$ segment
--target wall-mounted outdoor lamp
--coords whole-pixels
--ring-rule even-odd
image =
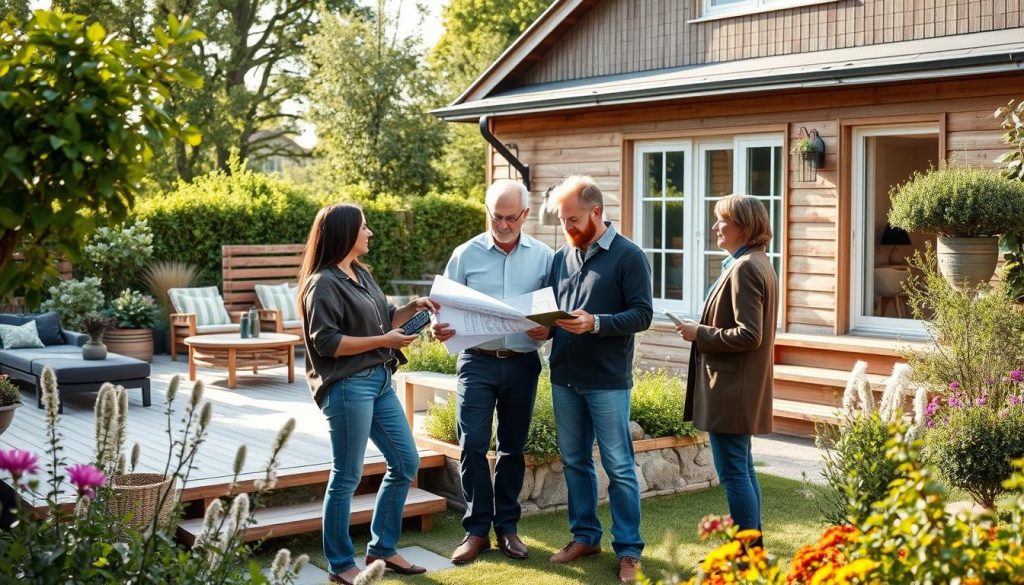
[[[812,181],[816,180],[817,170],[824,166],[825,154],[825,144],[816,129],[807,130],[806,127],[801,127],[800,138],[793,150],[793,153],[798,155],[801,161],[801,177],[803,181]]]

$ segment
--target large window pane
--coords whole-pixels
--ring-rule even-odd
[[[746,195],[768,196],[773,194],[773,166],[772,155],[773,147],[764,147],[747,148],[747,166]]]
[[[719,199],[710,199],[705,201],[704,206],[705,210],[704,217],[705,218],[703,243],[705,251],[712,252],[716,252],[720,250],[717,244],[717,237],[713,230],[713,226],[717,220],[714,209]]]
[[[686,186],[685,165],[685,152],[679,151],[665,153],[666,175],[665,197],[684,197],[687,190]]]
[[[683,272],[684,260],[684,256],[680,253],[669,253],[665,255],[665,299],[683,300],[684,271]]]
[[[644,156],[644,197],[660,197],[662,194],[662,179],[663,153],[646,153]]]
[[[643,205],[643,216],[644,230],[642,242],[642,248],[662,248],[664,244],[663,219],[662,218],[664,202],[660,201],[646,201]]]
[[[646,254],[652,270],[653,276],[653,298],[663,298],[662,273],[663,275],[663,254],[655,252],[647,252]]]
[[[733,149],[726,150],[709,150],[705,152],[705,197],[720,197],[732,194],[733,190]]]
[[[684,224],[685,219],[684,210],[684,202],[680,201],[668,201],[666,204],[666,221],[665,225],[666,241],[665,249],[680,250],[686,249],[684,235],[685,231]]]

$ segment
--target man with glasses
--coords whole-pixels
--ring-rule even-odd
[[[526,559],[528,550],[516,532],[521,512],[518,497],[523,485],[525,469],[524,450],[533,409],[541,363],[537,351],[549,335],[547,327],[539,326],[523,334],[514,334],[465,350],[457,360],[458,388],[456,400],[457,430],[461,450],[460,469],[462,487],[467,506],[463,521],[466,535],[451,557],[454,564],[463,564],[473,561],[483,551],[491,548],[490,533],[492,526],[497,537],[497,546],[511,559]],[[528,191],[521,183],[507,179],[494,182],[486,193],[485,204],[489,214],[489,229],[457,247],[447,265],[444,276],[497,299],[511,298],[542,288],[549,272],[553,255],[551,248],[521,230],[529,211]],[[487,458],[495,412],[497,416],[496,439],[497,457],[493,485]],[[439,323],[433,329],[436,338],[444,342],[456,333],[445,324]]]

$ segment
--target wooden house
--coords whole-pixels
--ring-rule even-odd
[[[725,194],[744,193],[760,197],[772,215],[775,236],[770,249],[780,279],[780,327],[776,355],[776,428],[784,432],[808,433],[814,420],[828,419],[854,360],[868,358],[873,382],[880,386],[906,340],[923,336],[923,323],[911,319],[899,287],[908,274],[905,259],[929,240],[926,235],[887,230],[888,191],[914,173],[946,160],[957,164],[990,165],[1006,148],[994,109],[1024,96],[1024,0],[557,0],[456,101],[435,113],[444,120],[478,124],[489,139],[487,178],[525,178],[534,199],[526,230],[553,245],[561,245],[560,227],[541,220],[545,190],[569,173],[593,175],[606,195],[606,217],[647,252],[653,269],[655,306],[697,316],[706,290],[719,273],[722,254],[710,233],[715,200]],[[661,317],[642,338],[639,351],[649,366],[685,369],[689,349]],[[802,138],[821,139],[824,156],[795,155]]]

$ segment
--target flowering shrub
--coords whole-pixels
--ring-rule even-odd
[[[153,327],[159,315],[159,309],[152,297],[130,289],[124,289],[118,297],[114,299],[107,313],[117,321],[118,327],[130,329],[143,329]]]
[[[101,288],[101,279],[93,277],[87,277],[81,280],[62,280],[48,289],[49,298],[42,303],[41,307],[42,311],[57,311],[62,326],[70,330],[81,331],[81,320],[86,314],[99,312],[104,304],[103,294]]]
[[[83,270],[87,275],[98,277],[103,281],[102,290],[106,298],[111,299],[115,297],[123,284],[130,275],[138,275],[153,254],[153,235],[146,221],[141,220],[131,224],[126,224],[113,228],[100,226],[90,237],[83,249]]]
[[[24,501],[45,505],[46,513],[39,517],[29,505],[18,509],[16,522],[0,535],[0,583],[115,583],[158,584],[173,583],[244,584],[291,583],[308,559],[303,555],[293,563],[287,551],[278,552],[268,578],[249,557],[250,549],[241,541],[241,533],[252,523],[254,504],[244,492],[234,498],[226,515],[220,499],[209,505],[203,532],[190,550],[180,550],[172,539],[180,513],[172,514],[169,526],[161,526],[157,514],[140,529],[127,529],[132,518],[118,516],[111,505],[115,498],[111,477],[124,472],[128,463],[122,453],[128,397],[123,387],[106,384],[100,389],[96,407],[96,456],[93,462],[68,464],[62,455],[56,379],[52,368],[43,370],[41,386],[48,433],[43,478],[38,477],[41,459],[36,453],[14,449],[0,452],[0,471],[7,473]],[[202,383],[195,385],[182,417],[184,429],[177,438],[170,432],[178,381],[175,376],[167,391],[168,432],[178,460],[167,462],[169,472],[184,486],[196,453],[206,436],[212,415],[211,403],[202,401]],[[273,486],[278,457],[295,424],[293,419],[280,432],[254,499]],[[244,462],[244,445],[235,460],[234,472],[236,480]],[[159,494],[158,511],[172,494],[171,484]],[[131,469],[137,464],[139,449],[137,444],[131,454]],[[70,499],[73,509],[64,506]],[[112,542],[117,534],[122,542]]]
[[[972,402],[961,394],[952,394],[943,399],[936,396],[927,406],[926,456],[943,480],[951,486],[965,490],[978,504],[994,510],[996,498],[1004,492],[1003,482],[1010,477],[1012,470],[1011,461],[1024,456],[1024,377],[1019,369],[1014,369],[1002,384],[1011,387],[993,393],[1003,397],[1001,402],[990,400],[984,393]]]
[[[0,374],[0,406],[7,406],[21,402],[21,396],[19,388],[12,382],[10,380],[8,374]]]

